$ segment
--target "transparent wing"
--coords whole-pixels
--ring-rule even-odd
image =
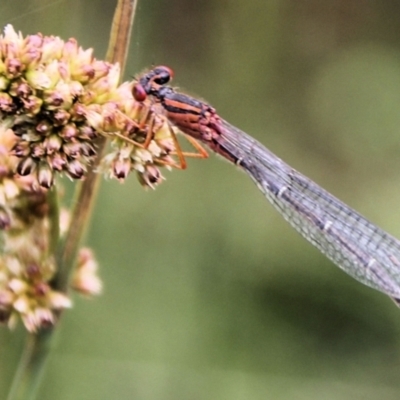
[[[218,136],[214,139],[225,152],[235,156],[238,164],[255,182],[268,199],[294,228],[333,262],[356,279],[369,286],[396,298],[400,298],[400,241],[378,227],[315,183],[289,166],[254,139],[222,119],[218,127]]]

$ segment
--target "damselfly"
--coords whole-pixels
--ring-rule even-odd
[[[268,199],[289,223],[303,236],[339,267],[359,281],[392,297],[400,305],[400,241],[372,223],[311,180],[295,170],[253,138],[219,117],[214,108],[206,103],[181,93],[169,86],[164,86],[172,79],[172,69],[161,65],[143,75],[133,87],[133,95],[139,101],[144,101],[148,96],[161,105],[168,119],[184,133],[205,143],[214,151],[240,167],[249,175]]]

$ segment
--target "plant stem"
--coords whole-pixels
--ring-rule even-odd
[[[59,269],[55,282],[55,288],[62,291],[66,291],[79,247],[89,222],[99,187],[100,175],[95,172],[100,162],[107,143],[106,138],[102,137],[96,143],[98,155],[91,169],[84,180],[77,189],[76,196],[74,203],[76,205],[71,215],[71,224],[64,241],[60,243],[57,257]],[[134,17],[138,0],[119,0],[114,16],[110,37],[110,41],[106,57],[107,61],[121,64],[121,75],[125,66],[130,40]]]
[[[32,400],[34,399],[42,377],[46,360],[49,353],[49,347],[51,344],[52,333],[54,328],[43,329],[36,334],[28,334],[26,340],[24,349],[15,375],[12,384],[7,400]],[[47,194],[47,203],[49,206],[49,218],[50,222],[49,237],[49,254],[54,253],[59,237],[59,207],[57,190],[54,186]]]
[[[57,200],[55,190],[49,192],[51,226],[50,231],[50,250],[55,252],[58,269],[53,285],[53,289],[66,292],[77,254],[89,222],[99,187],[100,175],[95,173],[103,154],[106,144],[106,138],[97,140],[97,157],[84,181],[79,184],[75,193],[75,206],[71,214],[71,223],[64,240],[58,243],[59,230],[59,217]],[[7,400],[34,400],[41,381],[46,363],[51,352],[51,345],[55,338],[56,326],[42,330],[38,333],[28,335],[23,353],[10,390]],[[121,66],[121,75],[125,66],[133,22],[138,0],[119,0],[115,12],[107,55],[107,61],[114,63],[118,62]]]
[[[44,330],[44,329],[37,334],[29,334],[26,339],[25,346],[8,396],[6,400],[34,400],[44,371],[44,366],[47,359],[52,341],[53,333],[53,329]]]

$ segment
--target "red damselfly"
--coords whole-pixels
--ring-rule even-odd
[[[184,133],[206,144],[214,151],[240,167],[249,175],[268,199],[289,223],[303,236],[339,267],[359,281],[392,297],[396,303],[400,304],[400,241],[371,222],[308,178],[291,167],[257,141],[221,118],[213,107],[202,101],[178,92],[167,84],[173,76],[171,68],[160,66],[143,75],[133,87],[133,95],[139,101],[143,101],[149,96],[154,103],[160,104],[167,118]]]

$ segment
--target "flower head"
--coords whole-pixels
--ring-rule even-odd
[[[113,149],[103,164],[103,170],[110,176],[122,180],[133,170],[137,171],[140,183],[152,187],[161,180],[149,179],[148,173],[143,177],[141,170],[153,170],[165,165],[171,165],[171,154],[175,147],[171,138],[171,128],[162,113],[154,110],[150,104],[140,103],[132,97],[132,83],[124,83],[118,87],[120,72],[119,66],[95,59],[91,49],[83,50],[74,39],[64,41],[57,37],[38,34],[24,37],[8,24],[0,38],[0,122],[5,120],[16,137],[12,152],[18,159],[16,170],[20,176],[33,175],[40,186],[48,188],[54,185],[56,173],[64,173],[73,179],[80,179],[85,175],[96,154],[95,140],[100,136],[113,137]]]
[[[0,230],[2,234],[0,261],[0,321],[12,326],[20,319],[31,333],[56,322],[60,311],[72,305],[71,298],[53,288],[58,266],[52,253],[54,245],[53,231],[65,233],[69,225],[68,212],[61,212],[60,229],[52,229],[56,223],[50,213],[49,195],[59,173],[79,180],[85,177],[97,155],[96,140],[109,137],[111,143],[99,169],[109,176],[122,181],[134,170],[142,186],[153,188],[163,180],[161,168],[175,166],[174,154],[178,153],[175,132],[161,110],[147,98],[135,99],[132,94],[132,82],[119,84],[120,66],[94,59],[92,49],[82,49],[74,38],[64,41],[58,37],[39,34],[24,36],[8,24],[0,38]],[[97,275],[97,263],[91,251],[83,249],[79,254],[72,285],[75,290],[86,295],[101,293],[102,284]]]

